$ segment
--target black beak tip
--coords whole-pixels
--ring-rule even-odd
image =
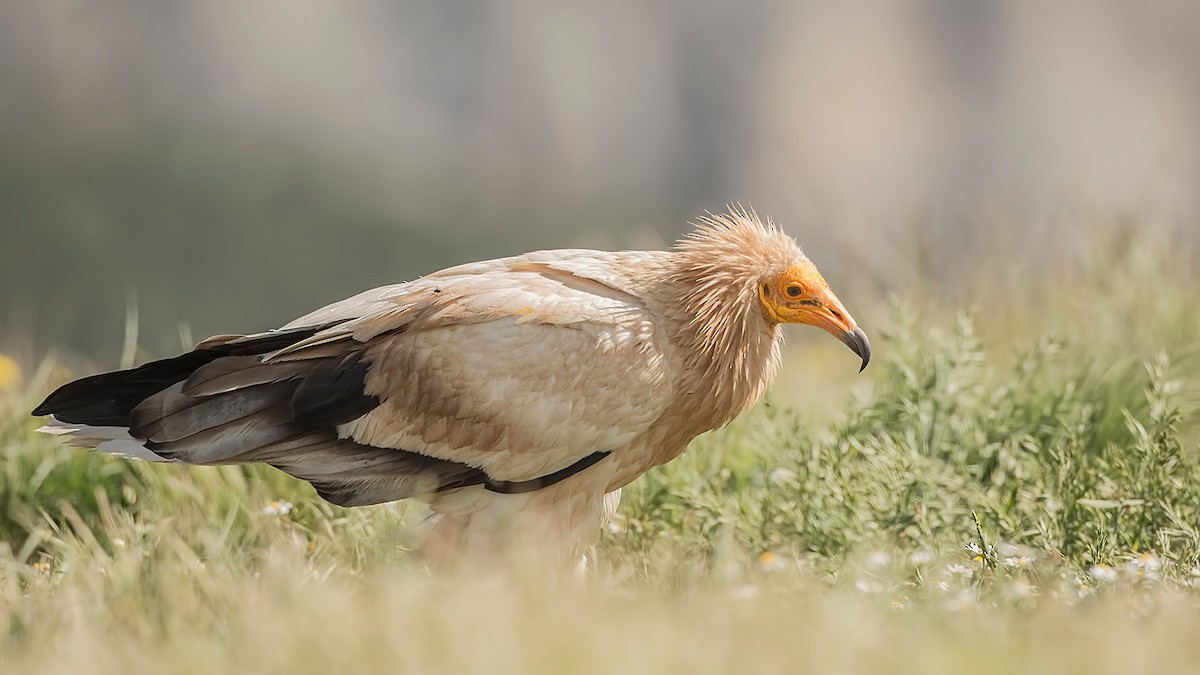
[[[864,331],[860,327],[855,327],[854,329],[843,334],[843,342],[855,352],[862,360],[861,366],[859,372],[861,373],[867,366],[870,360],[871,354],[871,348],[869,340]]]

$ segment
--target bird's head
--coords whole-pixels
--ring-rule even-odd
[[[861,372],[868,364],[872,352],[868,338],[830,288],[814,264],[806,259],[799,259],[782,271],[770,274],[759,282],[757,290],[759,301],[768,320],[777,323],[798,323],[812,325],[826,330],[845,344],[862,359]]]
[[[679,243],[681,268],[677,278],[690,288],[687,305],[702,333],[714,344],[726,347],[737,342],[728,329],[745,321],[765,321],[768,327],[791,323],[809,324],[826,330],[844,343],[862,359],[860,371],[866,367],[871,355],[869,340],[830,288],[816,267],[804,254],[794,240],[769,220],[765,223],[751,211],[733,207],[728,214],[709,214],[697,222],[695,230]],[[737,322],[722,317],[721,311],[740,306],[746,310]]]

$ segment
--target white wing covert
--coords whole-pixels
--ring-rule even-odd
[[[361,317],[335,329],[345,337],[368,342],[366,393],[380,398],[380,405],[363,416],[339,427],[340,434],[365,445],[400,449],[479,467],[495,480],[524,481],[558,471],[593,453],[619,449],[652,424],[664,410],[670,390],[662,342],[646,309],[635,296],[565,269],[563,264],[516,261],[503,270],[423,278],[390,297],[375,315]],[[313,348],[325,347],[319,334],[312,338]],[[287,349],[278,358],[290,358]]]

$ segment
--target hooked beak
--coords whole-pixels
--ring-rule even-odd
[[[864,331],[856,325],[852,330],[840,332],[837,337],[862,359],[861,366],[859,372],[861,372],[866,368],[871,356],[871,348],[869,340]]]

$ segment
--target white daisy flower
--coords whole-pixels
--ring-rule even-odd
[[[1025,555],[1024,555],[1006,557],[1003,562],[1004,566],[1010,569],[1020,569],[1027,568],[1032,562],[1032,557]]]
[[[1118,576],[1117,570],[1105,564],[1099,564],[1089,568],[1088,575],[1097,581],[1104,583],[1111,583],[1117,580]]]
[[[262,512],[265,515],[271,515],[280,516],[287,515],[293,509],[294,504],[285,500],[273,500],[263,507]]]
[[[1128,576],[1138,579],[1154,580],[1158,578],[1162,565],[1162,561],[1156,554],[1147,552],[1139,554],[1125,565],[1124,570]]]

